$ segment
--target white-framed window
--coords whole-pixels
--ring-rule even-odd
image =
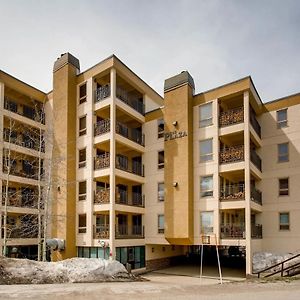
[[[87,131],[86,128],[86,116],[82,116],[84,117],[80,117],[79,120],[79,136],[85,135]]]
[[[158,233],[164,233],[164,216],[163,214],[159,214],[158,217]]]
[[[78,185],[79,195],[78,200],[81,201],[86,200],[86,190],[87,184],[86,186],[86,181],[81,181],[83,182],[79,182]]]
[[[163,169],[164,167],[164,151],[162,150],[163,151],[158,151],[158,169]]]
[[[279,196],[288,196],[289,194],[289,178],[280,178],[279,181]]]
[[[200,141],[199,143],[200,155],[200,162],[204,162],[213,160],[213,139],[211,138],[209,139]]]
[[[164,182],[159,182],[158,185],[158,200],[159,202],[164,201]]]
[[[200,230],[201,234],[209,234],[213,233],[213,211],[202,211],[200,214],[201,227]]]
[[[289,160],[289,143],[281,143],[283,144],[278,144],[278,162],[288,162]]]
[[[158,119],[157,123],[158,129],[158,138],[160,138],[164,137],[164,120],[162,119]]]
[[[207,176],[204,176],[200,177],[200,196],[203,197],[212,197],[213,195],[213,176],[211,175]]]
[[[78,167],[81,168],[85,167],[86,165],[86,148],[82,149],[80,149],[79,152],[79,163]]]
[[[78,217],[78,233],[86,233],[86,214],[79,214]]]
[[[79,88],[79,104],[81,104],[87,101],[87,94],[86,83],[82,84]]]
[[[290,216],[289,212],[280,212],[279,215],[279,230],[283,230],[282,231],[286,230],[290,230]]]
[[[199,106],[199,127],[205,127],[209,126],[213,124],[212,109],[212,102],[211,102]]]
[[[287,127],[287,109],[281,109],[276,112],[277,116],[277,127],[278,129],[282,128]]]

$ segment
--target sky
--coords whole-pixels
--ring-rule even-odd
[[[162,96],[164,80],[187,69],[194,79],[197,93],[219,86],[246,76],[251,75],[255,85],[263,101],[265,102],[300,92],[300,1],[295,0],[169,0],[39,0],[0,0],[0,69],[46,92],[52,90],[52,70],[54,62],[62,53],[69,52],[79,59],[82,71],[96,64],[110,55],[114,54]]]

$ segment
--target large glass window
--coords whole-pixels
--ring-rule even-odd
[[[199,106],[199,127],[205,127],[209,126],[213,124],[212,121],[212,103],[209,103]]]
[[[79,223],[78,228],[79,226],[78,231],[80,233],[86,233],[86,214],[80,214],[79,217]]]
[[[82,117],[79,120],[79,136],[85,135],[86,133],[86,116]]]
[[[83,182],[79,182],[79,198],[80,202],[82,200],[86,200],[86,181],[81,181]]]
[[[158,122],[158,138],[160,138],[164,137],[164,121],[163,119],[159,119]]]
[[[158,169],[163,169],[164,167],[164,151],[159,151],[158,154]]]
[[[287,178],[281,178],[283,179],[279,179],[279,196],[285,196],[289,195],[289,179]]]
[[[158,233],[164,233],[164,216],[165,215],[162,214],[158,215]]]
[[[80,150],[79,151],[79,168],[82,168],[86,166],[86,150],[85,148]]]
[[[212,175],[210,176],[204,176],[200,178],[200,196],[203,197],[212,197],[213,195],[213,177]]]
[[[82,85],[79,88],[79,104],[81,104],[85,102],[86,102],[87,98],[86,97],[86,83]]]
[[[277,126],[278,130],[280,128],[287,127],[287,109],[283,109],[278,111],[277,112]]]
[[[206,140],[200,141],[200,162],[204,162],[209,161],[213,159],[213,139],[208,139]]]
[[[290,217],[288,212],[281,212],[283,213],[279,213],[279,229],[282,230],[289,230],[290,228]]]
[[[160,183],[158,183],[158,201],[164,201],[164,183],[162,182]]]
[[[287,143],[281,143],[283,144],[278,144],[278,162],[285,162],[289,161],[289,144]]]
[[[201,233],[204,234],[208,234],[213,233],[213,212],[211,211],[204,211],[206,212],[201,212],[200,216],[201,220]]]

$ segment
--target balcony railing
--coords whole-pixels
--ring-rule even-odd
[[[262,169],[262,164],[261,159],[257,154],[255,150],[251,149],[250,152],[250,159],[255,166],[261,171]]]
[[[116,133],[117,133],[143,146],[144,146],[144,134],[139,130],[135,128],[130,128],[126,126],[126,125],[119,122],[116,122]]]
[[[244,239],[245,237],[245,227],[242,223],[242,225],[228,224],[230,225],[222,225],[220,226],[221,232],[220,234],[222,239],[233,239],[231,238],[238,239]]]
[[[127,205],[131,206],[144,207],[144,198],[142,194],[138,193],[132,193],[132,197],[130,200],[128,197],[127,192],[123,193],[121,192],[117,192],[116,199],[116,203],[118,204]]]
[[[238,107],[240,108],[237,108],[225,111],[220,113],[219,120],[219,127],[223,127],[227,126],[244,122],[244,111],[243,107]]]
[[[107,168],[110,166],[110,153],[104,153],[106,154],[98,155],[95,159],[94,164],[94,168],[95,170]]]
[[[95,239],[109,239],[109,225],[97,225],[95,226],[94,224],[93,237]]]
[[[97,204],[108,204],[110,201],[110,190],[108,189],[99,189],[101,190],[97,190],[94,195],[94,203]]]
[[[130,229],[127,225],[117,225],[116,228],[116,239],[143,239],[144,237],[144,226],[137,225],[133,225]]]
[[[145,114],[145,107],[143,102],[138,99],[139,98],[131,95],[126,91],[119,87],[117,87],[116,91],[116,95],[118,99],[119,99],[138,112],[143,115]]]
[[[261,239],[262,237],[262,225],[258,224],[252,224],[251,227],[251,238],[257,239]]]
[[[96,136],[104,134],[110,131],[110,119],[104,119],[106,120],[102,120],[96,123],[94,129],[94,135]]]
[[[26,178],[37,180],[39,176],[38,175],[34,170],[30,171],[29,170],[19,169],[12,167],[11,166],[9,173],[10,175],[17,176],[21,177]],[[4,164],[3,166],[3,173],[7,174],[8,173],[8,169]],[[37,167],[32,167],[35,168]],[[42,180],[42,175],[41,178]]]
[[[250,122],[254,130],[255,130],[259,137],[261,137],[261,127],[256,118],[255,113],[254,111],[250,110]]]
[[[117,155],[116,158],[116,168],[127,172],[135,174],[140,176],[144,176],[144,172],[143,165],[142,163],[136,161],[132,161],[132,163],[131,168],[128,163],[128,158],[125,156]]]
[[[37,238],[38,236],[38,226],[36,225],[29,224],[27,225],[21,225],[17,227],[11,227],[13,228],[8,227],[7,230],[7,238],[10,239],[16,239],[33,238]]]
[[[220,164],[228,163],[232,163],[237,162],[244,161],[244,145],[240,145],[236,146],[232,146],[221,150],[220,153]]]
[[[243,184],[230,184],[228,185],[222,185],[220,191],[220,200],[223,201],[243,200],[245,199],[245,185]]]
[[[5,97],[4,102],[4,108],[7,110],[15,113],[40,123],[45,124],[45,114],[42,110],[41,107],[34,108],[26,105],[22,105],[22,112],[21,109],[21,105],[12,100],[7,97]]]
[[[262,205],[262,192],[258,190],[254,187],[251,187],[251,201],[255,202],[261,205]]]
[[[106,86],[99,87],[95,92],[95,103],[99,102],[100,101],[105,99],[110,96],[110,85],[104,85]]]

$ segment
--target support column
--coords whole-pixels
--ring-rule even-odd
[[[0,132],[3,132],[3,118],[4,100],[4,84],[0,82]],[[3,254],[3,250],[2,243],[3,243],[2,236],[2,201],[0,201],[0,256],[4,255]],[[0,139],[0,174],[2,174],[2,170],[3,170],[2,166],[3,158],[3,139]],[[0,189],[2,195],[2,180],[0,180]]]
[[[116,115],[116,71],[113,67],[110,71],[110,86],[111,92],[110,115],[110,175],[110,192],[109,227],[110,236],[109,237],[110,257],[115,260],[115,201],[115,168],[116,152],[115,137]]]
[[[244,172],[245,184],[245,228],[246,250],[246,274],[252,274],[252,260],[251,237],[251,220],[250,187],[250,131],[249,108],[249,92],[245,90],[244,95],[244,124],[244,154],[245,168]]]

